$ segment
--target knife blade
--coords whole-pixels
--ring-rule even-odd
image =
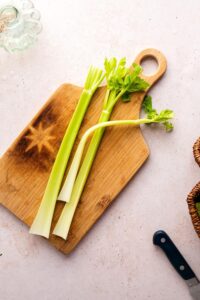
[[[200,300],[200,282],[195,274],[182,255],[165,231],[161,230],[154,232],[153,241],[154,245],[156,245],[160,247],[164,252],[175,269],[179,274],[185,281],[188,286],[191,295],[194,300]]]

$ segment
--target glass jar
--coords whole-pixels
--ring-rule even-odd
[[[40,20],[40,15],[39,11],[35,9],[33,3],[28,0],[7,0],[0,4],[0,47],[2,47],[8,51],[13,52],[17,50],[22,50],[27,48],[31,46],[37,39],[38,34],[42,31],[42,26]]]

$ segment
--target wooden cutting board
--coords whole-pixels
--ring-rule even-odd
[[[0,160],[0,203],[30,227],[32,223],[37,211],[44,192],[51,169],[64,134],[74,110],[82,90],[82,88],[69,84],[64,84],[57,90],[13,143]],[[85,188],[73,220],[68,240],[66,241],[58,237],[51,235],[49,242],[64,253],[69,253],[78,243],[116,197],[146,160],[149,154],[148,148],[142,136],[140,128],[117,127],[106,129],[105,133]],[[112,119],[133,119],[139,117],[141,106],[145,93],[135,93],[132,97],[132,101],[128,103],[119,102],[113,112]],[[86,115],[76,142],[75,150],[83,132],[97,122],[102,108],[102,103],[105,93],[105,87],[101,87],[97,91]],[[163,75],[166,70],[166,61],[163,55],[158,51],[154,49],[148,49],[141,52],[134,61],[139,64],[147,57],[154,57],[158,63],[158,68],[155,75],[150,76],[143,76],[150,84],[150,88]],[[56,208],[52,228],[58,218],[63,207],[63,203],[58,202]]]

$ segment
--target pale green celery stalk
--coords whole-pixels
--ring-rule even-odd
[[[104,98],[102,114],[99,120],[99,123],[109,120],[111,114],[114,107],[120,98],[128,93],[129,94],[138,91],[143,91],[150,85],[138,76],[140,75],[142,69],[139,65],[134,65],[134,69],[132,71],[125,67],[126,60],[123,58],[117,63],[117,59],[113,58],[110,60],[105,59],[104,65],[105,67],[105,74],[107,82],[107,90],[105,98]],[[94,135],[90,144],[77,178],[83,191],[83,189],[85,184],[93,162],[104,132],[104,128],[100,128]],[[68,202],[70,201],[70,196],[72,192],[72,181],[69,174],[57,199]]]
[[[123,125],[127,125],[136,126],[142,124],[148,123],[152,123],[152,120],[146,118],[142,119],[134,120],[120,120],[105,122],[108,117],[108,115],[102,112],[101,123],[97,124],[86,131],[81,140],[78,147],[71,166],[70,169],[70,175],[72,180],[72,184],[73,190],[69,203],[66,203],[59,219],[52,233],[65,239],[67,238],[68,234],[75,211],[84,187],[91,166],[100,142],[101,138],[106,127],[110,126]],[[73,184],[75,179],[79,168],[83,152],[86,142],[90,134],[91,134],[95,131],[93,138],[79,173],[73,188]]]
[[[83,165],[87,165],[87,172],[84,171],[84,184],[86,180],[92,164],[94,159],[100,143],[105,129],[101,127],[94,133],[94,135],[88,149],[88,155],[86,154]],[[70,167],[68,174],[60,193],[58,197],[58,200],[69,202],[71,195],[75,179],[71,174],[72,168]],[[111,112],[107,111],[108,110],[103,110],[100,117],[99,122],[100,123],[108,121],[110,117]]]
[[[106,74],[107,86],[107,90],[105,98],[103,104],[103,108],[99,123],[104,122],[109,120],[111,114],[114,107],[120,98],[125,94],[134,92],[139,91],[143,91],[150,85],[139,77],[140,72],[141,74],[141,67],[135,64],[133,71],[125,67],[126,59],[121,59],[118,64],[116,58],[114,58],[109,61],[106,59],[104,63]],[[76,180],[73,171],[70,171],[69,177],[67,177],[67,181],[62,190],[59,196],[59,200],[68,201],[69,202],[64,209],[58,222],[58,227],[56,226],[54,233],[57,232],[57,228],[63,228],[62,223],[68,222],[68,225],[71,224],[72,218],[77,204],[80,198],[94,159],[100,143],[104,132],[104,128],[100,126],[100,128],[94,134],[87,151],[77,177]],[[75,205],[71,204],[71,200]],[[70,211],[73,212],[70,216]],[[67,213],[69,208],[69,214]]]
[[[78,177],[82,179],[79,181],[82,188],[83,189],[94,160],[96,154],[102,138],[105,130],[105,128],[100,126],[101,127],[97,130],[96,130],[88,148],[87,152],[80,170]],[[119,93],[116,97],[116,92],[107,90],[107,92],[104,100],[103,109],[98,122],[99,123],[105,122],[109,120],[114,106],[117,102],[118,100],[124,92],[123,90],[120,94]],[[70,169],[67,175],[66,179],[58,197],[58,200],[66,202],[69,202],[71,197],[72,192],[74,183],[76,178],[74,176],[72,179],[72,169],[70,166]]]
[[[82,184],[84,188],[84,186],[86,181],[90,170],[97,151],[103,135],[105,128],[101,127],[97,130],[96,130],[88,148],[86,155],[84,159],[83,165],[80,171],[82,180],[81,186]],[[71,174],[73,168],[71,166],[70,169],[68,173],[65,181],[60,193],[58,197],[58,200],[69,202],[71,195],[74,183],[76,178]],[[107,91],[105,98],[102,112],[99,119],[99,123],[105,122],[109,120],[112,110],[111,108],[107,107],[107,101],[106,99],[110,96],[111,100],[115,97],[115,93],[111,91],[111,93]]]
[[[71,193],[71,197],[69,203],[66,203],[64,208],[53,232],[53,234],[57,235],[65,239],[67,238],[69,230],[75,211],[83,190],[86,181],[101,138],[103,133],[99,130],[104,130],[106,126],[125,125],[130,125],[135,126],[140,124],[149,123],[162,123],[166,129],[166,131],[170,131],[173,129],[173,125],[167,121],[173,118],[173,112],[170,110],[163,110],[158,114],[156,110],[152,107],[151,96],[145,98],[143,103],[143,107],[147,116],[147,118],[136,120],[127,120],[113,121],[100,123],[96,125],[91,128],[84,134],[78,147],[71,166],[68,177],[69,196]],[[86,141],[88,137],[95,129],[95,132],[93,138],[80,169],[79,174],[78,171],[81,160],[82,155]],[[113,97],[111,102],[105,101],[107,104],[116,102],[112,92],[110,93]],[[109,108],[109,112],[112,111],[111,105],[107,105]],[[108,118],[108,114],[105,118]],[[100,135],[96,134],[100,132]],[[104,111],[102,113],[104,116]]]
[[[95,68],[91,66],[88,73],[85,83],[84,88],[79,100],[74,113],[68,126],[60,147],[53,166],[46,188],[45,192],[43,196],[42,201],[36,216],[30,229],[30,233],[44,236],[44,237],[48,238],[49,236],[52,219],[59,191],[68,161],[76,138],[78,132],[83,119],[91,100],[94,93],[100,84],[103,80],[105,76],[102,70]]]

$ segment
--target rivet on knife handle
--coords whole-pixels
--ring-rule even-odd
[[[173,266],[183,279],[188,280],[192,278],[197,277],[196,276],[182,255],[176,247],[170,238],[164,231],[160,230],[156,232],[155,233],[153,237],[153,243],[161,248],[165,253],[169,260]]]

